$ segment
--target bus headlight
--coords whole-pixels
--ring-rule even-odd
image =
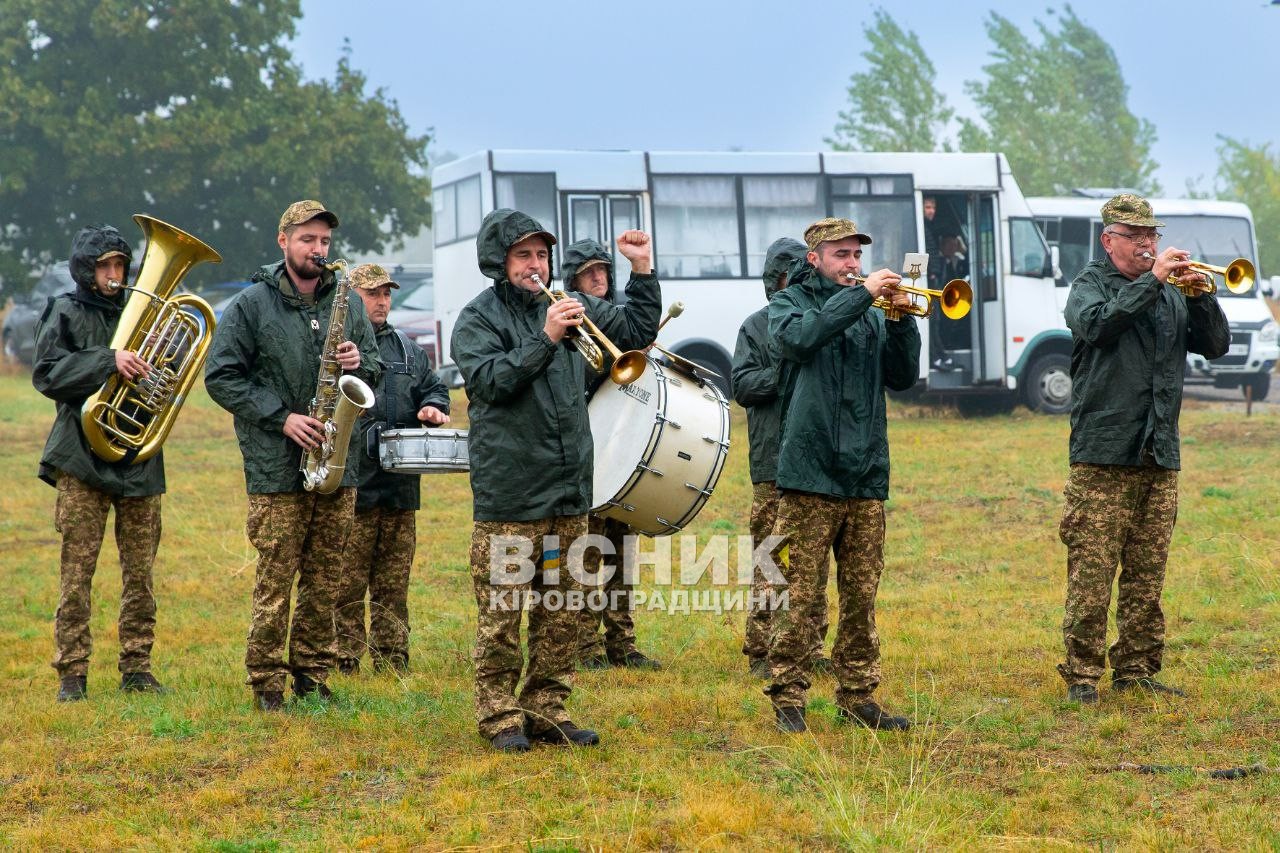
[[[1275,321],[1267,321],[1262,327],[1259,333],[1259,342],[1275,342],[1280,328]]]

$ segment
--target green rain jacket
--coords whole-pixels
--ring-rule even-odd
[[[451,352],[466,382],[470,417],[469,451],[475,520],[523,521],[586,513],[592,505],[593,448],[584,394],[586,363],[568,340],[555,345],[543,331],[548,299],[543,295],[518,288],[505,279],[506,250],[528,235],[545,230],[528,215],[502,208],[486,216],[477,238],[478,263],[483,274],[495,282],[462,309],[451,338]],[[633,275],[626,289],[628,304],[622,308],[580,293],[575,296],[585,304],[587,316],[623,350],[646,346],[655,337],[661,302],[660,288],[655,275]]]
[[[112,250],[124,253],[127,268],[133,252],[116,228],[103,225],[83,228],[73,240],[69,269],[77,286],[74,291],[58,295],[48,303],[38,325],[32,380],[36,390],[57,402],[55,421],[41,458],[38,477],[51,485],[56,485],[57,471],[66,472],[103,493],[128,497],[139,497],[164,493],[166,486],[162,451],[146,461],[134,465],[128,462],[108,463],[92,453],[81,427],[81,409],[86,399],[101,388],[110,376],[116,373],[115,350],[109,347],[129,291],[108,299],[98,294],[94,286],[95,259]]]
[[[256,494],[302,491],[302,448],[285,435],[282,428],[289,413],[308,414],[315,393],[336,285],[335,274],[326,270],[317,286],[315,305],[306,305],[285,271],[284,260],[263,267],[251,277],[252,283],[227,306],[214,334],[205,370],[205,385],[213,400],[232,413],[243,460],[247,491]],[[375,388],[382,371],[374,334],[359,295],[351,293],[344,325],[345,337],[356,344],[361,354],[361,366],[353,374]],[[356,486],[358,465],[350,464],[355,455],[363,452],[358,429],[354,428],[341,487]]]
[[[426,353],[387,322],[374,331],[384,369],[381,382],[375,389],[375,404],[359,421],[360,447],[365,450],[357,456],[360,467],[356,507],[362,509],[377,507],[404,510],[420,509],[421,475],[389,472],[382,469],[378,457],[378,434],[385,429],[420,428],[428,426],[416,418],[422,406],[432,406],[447,414],[451,411],[448,389],[431,368]]]
[[[779,373],[782,363],[778,355],[777,345],[768,334],[768,304],[743,321],[738,334],[732,366],[733,399],[747,410],[750,476],[753,484],[776,480],[778,450],[781,437],[782,401],[779,391]],[[798,240],[783,237],[773,242],[767,250],[763,272],[766,302],[779,290],[778,281],[792,263],[805,259],[807,247]]]
[[[776,482],[779,488],[845,498],[888,499],[889,459],[884,388],[906,390],[916,383],[921,343],[914,317],[907,315],[897,321],[886,321],[882,312],[871,308],[873,297],[863,286],[841,286],[822,277],[806,260],[792,265],[787,288],[774,295],[769,305],[769,335],[777,340],[784,366],[782,376],[784,419]]]
[[[1187,351],[1212,359],[1226,354],[1230,343],[1229,325],[1215,296],[1206,295],[1190,299],[1149,272],[1129,281],[1107,256],[1088,263],[1073,282],[1064,313],[1073,336],[1070,462],[1139,466],[1148,450],[1157,465],[1170,469],[1180,469],[1180,445],[1178,427]]]

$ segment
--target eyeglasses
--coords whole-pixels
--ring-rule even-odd
[[[1107,232],[1115,236],[1121,237],[1132,242],[1136,245],[1153,244],[1159,242],[1162,237],[1162,233],[1157,231],[1138,234],[1127,233],[1116,230],[1112,230]]]

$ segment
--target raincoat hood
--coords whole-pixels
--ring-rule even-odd
[[[564,250],[562,278],[566,290],[572,291],[576,290],[573,281],[578,272],[590,261],[603,261],[607,269],[608,284],[604,299],[610,302],[615,302],[616,284],[613,269],[613,258],[608,249],[597,240],[585,239],[569,244]]]
[[[70,274],[80,290],[96,295],[95,280],[95,267],[97,259],[107,252],[121,252],[125,259],[126,273],[132,261],[132,251],[128,243],[116,228],[104,224],[88,226],[80,230],[73,238],[69,263]]]
[[[777,282],[780,275],[787,273],[790,281],[789,268],[798,261],[804,261],[807,267],[807,248],[804,243],[790,237],[783,237],[774,241],[767,249],[762,276],[767,300],[772,297],[779,289]]]
[[[488,278],[496,282],[506,281],[505,262],[507,253],[510,248],[522,240],[535,234],[544,235],[549,248],[556,244],[556,238],[533,218],[521,212],[505,208],[501,208],[491,212],[484,218],[477,236],[477,257],[480,270]],[[548,275],[548,283],[555,276],[553,263]]]

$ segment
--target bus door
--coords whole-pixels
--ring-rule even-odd
[[[999,289],[995,194],[979,192],[924,192],[922,197],[935,199],[936,212],[932,221],[926,221],[926,247],[932,249],[929,268],[929,289],[942,289],[948,281],[958,278],[969,282],[974,297],[970,312],[964,318],[952,319],[943,316],[936,300],[929,322],[931,328],[927,343],[931,388],[954,388],[1003,379],[1003,310]]]
[[[634,193],[599,193],[565,192],[562,196],[562,220],[565,224],[569,239],[561,243],[561,251],[568,243],[583,239],[593,239],[608,247],[614,256],[614,269],[627,271],[629,267],[618,252],[616,240],[625,230],[643,229],[640,194]],[[618,287],[619,297],[621,297],[621,284],[627,280],[624,274]],[[615,273],[615,282],[619,282],[619,276]]]

